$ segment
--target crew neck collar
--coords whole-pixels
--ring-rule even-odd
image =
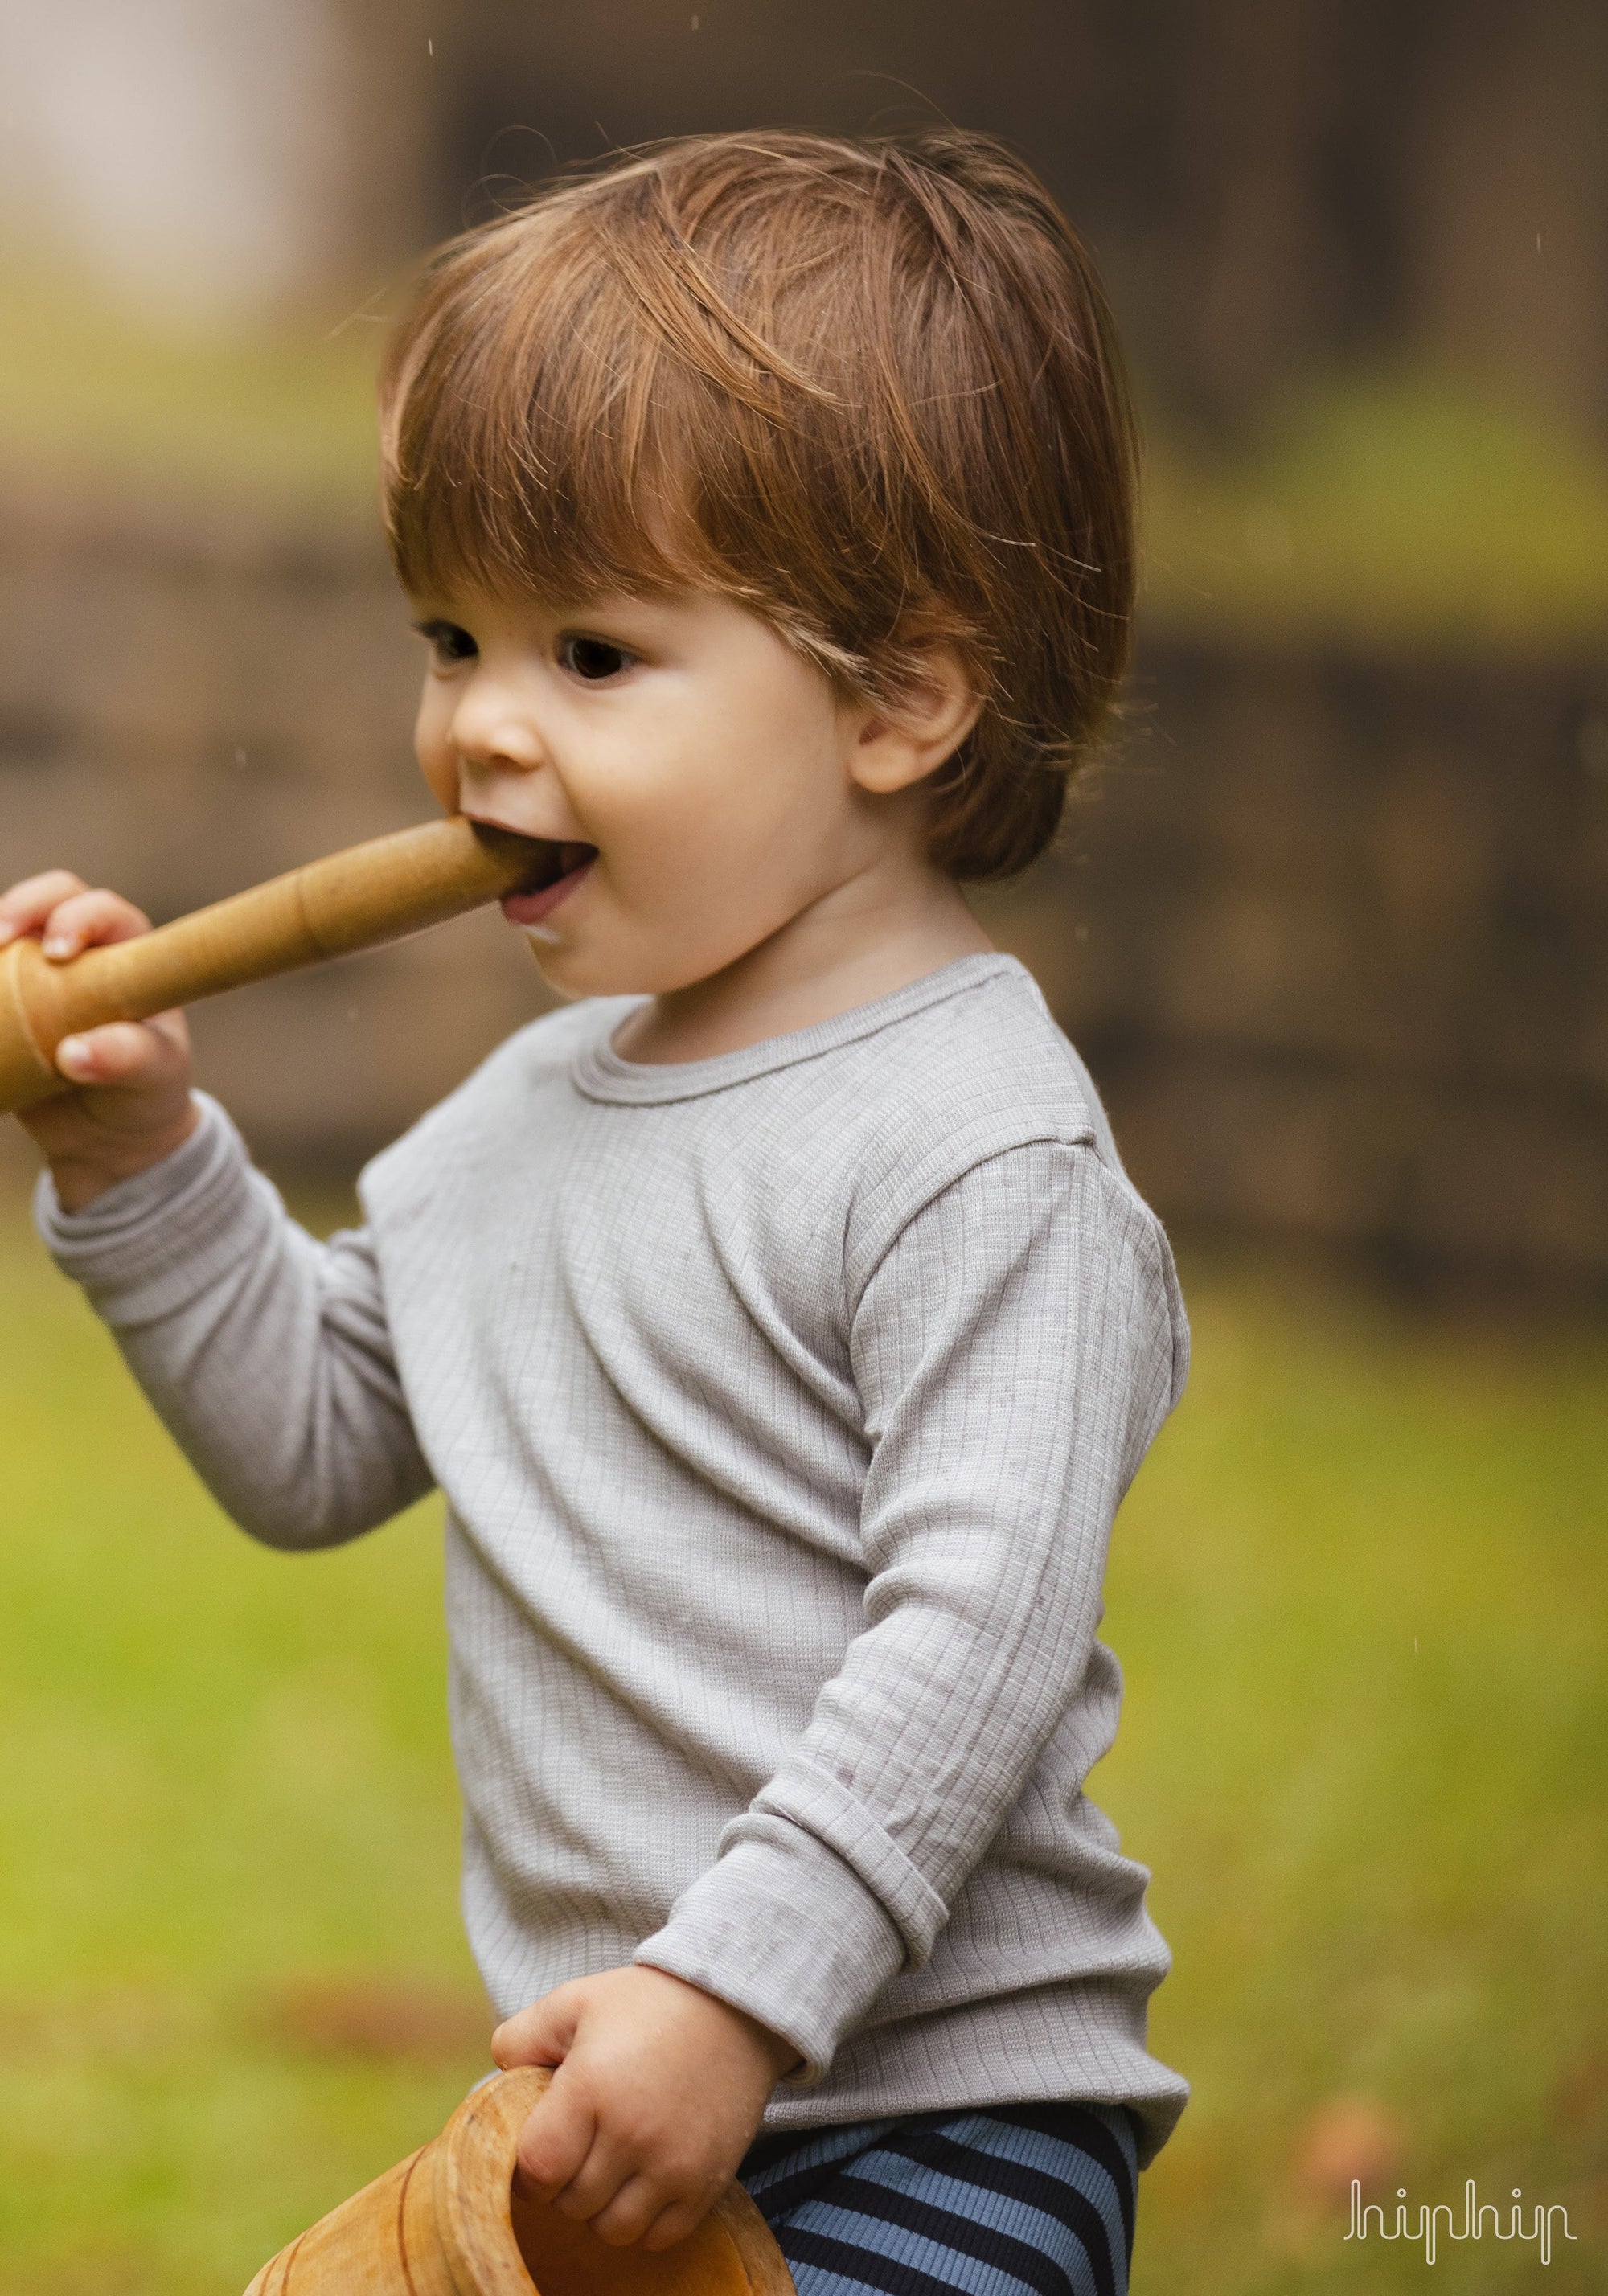
[[[612,1050],[612,1035],[644,999],[624,1005],[611,998],[600,1012],[595,1029],[578,1047],[570,1070],[575,1087],[592,1100],[632,1104],[670,1103],[713,1094],[832,1052],[871,1036],[923,1010],[1009,972],[1031,980],[1017,959],[999,951],[964,955],[871,1003],[849,1009],[814,1026],[763,1040],[736,1051],[687,1063],[644,1063],[628,1061]]]

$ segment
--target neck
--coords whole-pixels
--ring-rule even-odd
[[[940,873],[925,865],[890,882],[874,874],[833,889],[732,964],[700,981],[659,995],[631,1016],[616,1037],[617,1051],[632,1061],[658,1064],[703,1060],[816,1025],[883,996],[964,955],[990,951],[993,944],[972,914],[956,884]]]

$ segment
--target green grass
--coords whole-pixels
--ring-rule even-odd
[[[1094,1789],[1157,1874],[1151,1904],[1178,1962],[1155,2004],[1152,2046],[1190,2073],[1197,2095],[1151,2178],[1140,2295],[1416,2287],[1423,2252],[1342,2245],[1335,2221],[1303,2190],[1320,2124],[1340,2098],[1360,2097],[1396,2132],[1388,2197],[1458,2203],[1469,2176],[1484,2199],[1563,2200],[1582,2242],[1550,2265],[1546,2286],[1599,2289],[1608,2233],[1608,1879],[1601,1811],[1607,1771],[1604,1419],[1608,1349],[1600,1332],[1498,1339],[1486,1313],[1457,1324],[1407,1321],[1333,1289],[1201,1272],[1191,1286],[1199,1348],[1190,1396],[1147,1466],[1120,1526],[1106,1632],[1127,1664],[1129,1694],[1122,1738]],[[1530,2289],[1536,2251],[1488,2246],[1440,2259],[1456,2289]]]
[[[1608,613],[1608,455],[1543,410],[1504,397],[1473,375],[1412,372],[1325,379],[1297,397],[1235,455],[1209,455],[1155,425],[1145,458],[1145,612],[1165,627],[1281,644],[1325,638],[1391,648],[1499,645],[1538,652],[1596,647]],[[374,520],[373,379],[385,311],[400,298],[395,282],[349,316],[239,337],[179,336],[141,323],[72,283],[0,250],[0,466],[38,488],[127,489],[172,506],[233,504],[365,521]]]
[[[1608,1927],[1604,1909],[1604,1423],[1608,1338],[1578,1328],[1500,1338],[1488,1316],[1413,1321],[1326,1283],[1202,1265],[1185,1269],[1198,1333],[1195,1380],[1120,1519],[1103,1629],[1128,1675],[1124,1732],[1093,1789],[1156,1875],[1151,1904],[1177,1957],[1153,2009],[1153,2046],[1194,2081],[1195,2100],[1144,2185],[1136,2296],[1257,2296],[1418,2287],[1421,2253],[1342,2241],[1343,2219],[1312,2191],[1312,2153],[1324,2112],[1350,2096],[1388,2132],[1389,2183],[1418,2202],[1507,2195],[1565,2202],[1579,2243],[1558,2249],[1544,2282],[1532,2248],[1489,2243],[1441,2256],[1440,2280],[1454,2292],[1600,2288],[1608,2235]],[[446,1745],[434,1510],[326,1558],[273,1557],[229,1531],[197,1489],[74,1294],[50,1272],[11,1201],[0,1205],[0,2287],[20,2296],[230,2296],[286,2235],[433,2130],[481,2064],[473,1983],[455,1922],[455,1800]],[[374,2002],[405,2029],[390,2054],[376,2045]]]
[[[0,2285],[12,2296],[231,2296],[283,2238],[430,2133],[486,2064],[487,2017],[456,1921],[456,1797],[445,1741],[438,1538],[428,1506],[377,1538],[327,1556],[283,1559],[232,1533],[197,1488],[79,1302],[32,1247],[8,1198],[0,1256]],[[397,2001],[397,2053],[364,2046],[365,1999]]]

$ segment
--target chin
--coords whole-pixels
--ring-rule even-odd
[[[526,933],[536,964],[548,985],[567,999],[622,996],[669,996],[710,979],[748,952],[745,947],[732,952],[703,952],[675,957],[646,949],[607,948],[543,941],[527,927]]]
[[[537,969],[547,985],[567,999],[649,993],[652,984],[642,978],[640,970],[597,953],[543,940],[527,928],[524,934]]]

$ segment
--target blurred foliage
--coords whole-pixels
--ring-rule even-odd
[[[1378,2127],[1377,2163],[1412,2201],[1460,2201],[1463,2180],[1566,2204],[1579,2244],[1555,2251],[1548,2287],[1595,2289],[1608,2223],[1608,1940],[1600,1816],[1608,1710],[1603,1672],[1602,1408],[1608,1342],[1589,1330],[1502,1339],[1488,1319],[1415,1321],[1317,1281],[1186,1268],[1197,1338],[1195,1378],[1120,1521],[1103,1629],[1128,1677],[1123,1734],[1093,1787],[1156,1877],[1151,1901],[1177,1962],[1153,2007],[1153,2045],[1194,2081],[1194,2101],[1143,2186],[1136,2292],[1230,2296],[1416,2288],[1423,2252],[1344,2243],[1343,2200],[1322,2196],[1323,2131],[1340,2104]],[[455,1801],[447,1743],[434,1508],[329,1556],[278,1557],[232,1534],[191,1479],[76,1295],[48,1269],[12,1199],[0,1210],[0,1704],[8,1757],[0,1783],[0,2284],[14,2296],[215,2296],[240,2286],[281,2241],[432,2132],[484,2063],[485,2022],[455,1919]],[[1458,2251],[1459,2285],[1514,2292],[1536,2285],[1533,2247]]]
[[[307,515],[373,515],[376,480],[374,381],[384,324],[374,312],[357,311],[325,325],[251,335],[181,333],[155,326],[13,254],[0,258],[0,473],[37,491],[54,485],[70,497],[100,485],[198,512],[218,504]]]
[[[1522,650],[1600,646],[1608,611],[1608,456],[1565,425],[1515,401],[1483,394],[1465,379],[1410,374],[1335,377],[1293,402],[1234,459],[1192,454],[1162,439],[1148,456],[1146,578],[1150,606],[1173,626],[1273,639],[1335,634],[1389,648],[1492,642]]]
[[[1233,456],[1155,429],[1147,444],[1145,549],[1147,610],[1173,627],[1279,640],[1326,636],[1392,646],[1491,642],[1526,648],[1597,645],[1608,611],[1608,454],[1536,408],[1486,394],[1468,378],[1410,374],[1330,378],[1290,405]],[[76,495],[100,484],[174,504],[373,517],[373,374],[394,286],[332,326],[248,340],[163,334],[16,258],[0,264],[0,474]]]

